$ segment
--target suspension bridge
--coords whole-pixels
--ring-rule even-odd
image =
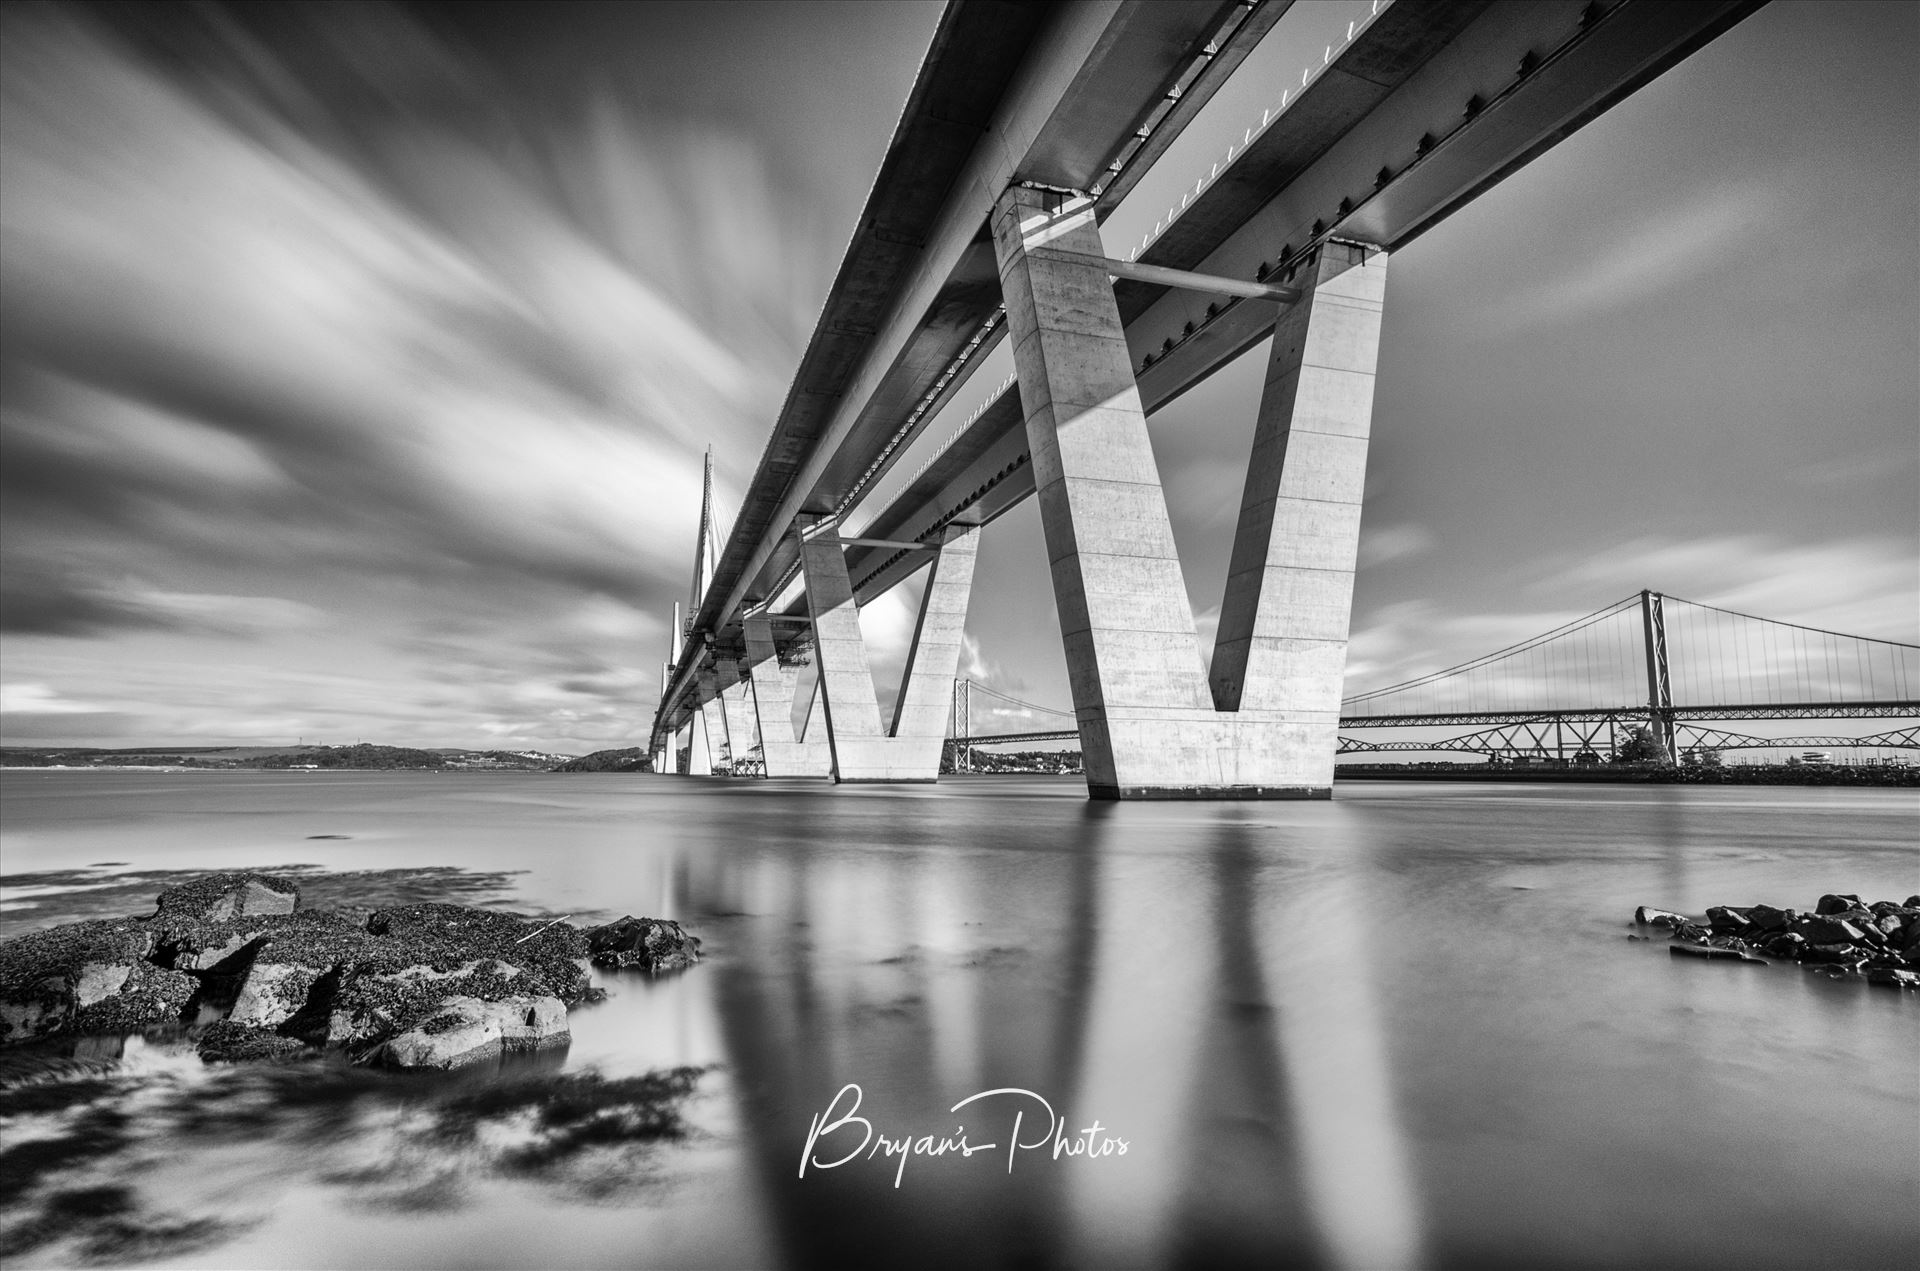
[[[1619,755],[1626,740],[1647,733],[1671,759],[1747,749],[1920,748],[1920,646],[1775,620],[1645,590],[1514,644],[1459,664],[1342,699],[1338,754],[1449,752],[1498,759],[1534,758],[1564,762],[1602,762]],[[952,739],[963,766],[973,748],[1076,739],[1072,712],[1023,700],[964,678],[955,684]],[[1865,733],[1762,736],[1725,727],[1743,722],[1839,719],[1906,721],[1902,725]],[[988,714],[1062,725],[1014,731],[975,729],[975,696]],[[1373,740],[1358,734],[1387,729],[1416,731],[1421,736]]]

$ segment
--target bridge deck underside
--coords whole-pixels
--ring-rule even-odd
[[[1000,336],[984,328],[1000,306],[984,215],[999,189],[974,189],[986,145],[1007,146],[1009,118],[1021,128],[1019,158],[993,176],[1088,191],[1131,145],[1130,163],[1096,197],[1103,217],[1287,6],[1121,4],[1093,31],[1087,9],[968,0],[949,6],[715,575],[655,723],[661,736],[686,722],[699,696],[694,670],[718,648],[742,656],[739,622],[745,606],[767,602],[792,574],[794,518],[837,513],[900,454]],[[1385,7],[1138,257],[1142,262],[1238,278],[1285,270],[1315,244],[1335,235],[1400,247],[1759,7],[1760,0],[1491,3],[1450,0]],[[916,542],[952,525],[983,525],[1033,492],[1017,393],[1009,391],[865,526],[866,537]],[[1271,301],[1233,300],[1124,280],[1114,287],[1148,410],[1166,404],[1265,336],[1274,322]],[[855,546],[847,563],[862,603],[896,584],[925,562],[914,552]],[[1134,139],[1159,111],[1149,144]]]

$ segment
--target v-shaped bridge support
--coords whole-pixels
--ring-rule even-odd
[[[1387,261],[1386,253],[1338,244],[1323,245],[1293,281],[1302,298],[1280,315],[1254,440],[1211,673],[1205,671],[1133,369],[1091,204],[1017,186],[1001,197],[991,222],[1090,794],[1111,798],[1324,797],[1330,794]]]
[[[811,698],[818,688],[811,683],[797,712],[795,699],[801,678],[800,668],[781,665],[777,656],[771,620],[764,612],[744,619],[753,707],[761,741],[765,775],[770,778],[789,777],[824,777],[831,774],[831,753],[823,730],[810,727]]]
[[[978,527],[949,528],[931,567],[891,728],[883,729],[866,647],[858,622],[858,610],[846,567],[844,548],[831,521],[803,532],[801,554],[834,779],[839,782],[931,782],[937,778],[970,592],[977,546]]]

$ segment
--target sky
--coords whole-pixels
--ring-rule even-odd
[[[673,602],[689,588],[703,452],[712,446],[721,512],[739,504],[940,13],[938,4],[564,4],[0,5],[0,739],[15,745],[387,743],[579,752],[645,743]],[[1464,660],[1647,588],[1748,612],[1896,640],[1920,639],[1920,5],[1776,2],[1401,252],[1390,268],[1348,677],[1357,691]],[[1258,348],[1150,421],[1198,625],[1212,628],[1265,355]],[[1036,511],[1030,500],[984,533],[966,651],[970,676],[1033,702],[1069,702]],[[1367,5],[1299,3],[1105,228],[1121,255]],[[872,605],[866,624],[884,691],[903,656],[912,588]],[[991,358],[947,415],[968,412],[1007,371]]]

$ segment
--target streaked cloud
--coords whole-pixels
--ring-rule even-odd
[[[1437,543],[1434,536],[1425,526],[1409,523],[1378,525],[1363,522],[1358,551],[1359,568],[1374,568],[1397,561],[1416,559],[1429,553]]]
[[[813,249],[814,217],[791,214],[754,142],[666,117],[603,81],[560,86],[540,110],[519,109],[487,66],[389,6],[125,10],[8,6],[4,15],[0,212],[0,434],[9,460],[0,476],[0,618],[10,667],[30,669],[53,701],[100,700],[100,722],[152,720],[160,735],[310,735],[352,710],[398,739],[452,744],[481,734],[573,748],[629,738],[645,723],[670,598],[682,593],[706,445],[743,470],[779,400],[832,262]],[[10,739],[63,713],[15,695],[5,709]],[[249,643],[261,669],[243,668],[198,639]]]
[[[1530,278],[1526,286],[1505,299],[1497,312],[1486,316],[1488,336],[1506,336],[1639,303],[1658,292],[1686,285],[1699,276],[1720,267],[1725,249],[1753,235],[1774,196],[1764,184],[1732,181],[1706,190],[1678,207],[1655,201],[1643,202],[1612,227],[1603,240],[1580,243],[1578,252],[1565,255],[1561,270]]]

